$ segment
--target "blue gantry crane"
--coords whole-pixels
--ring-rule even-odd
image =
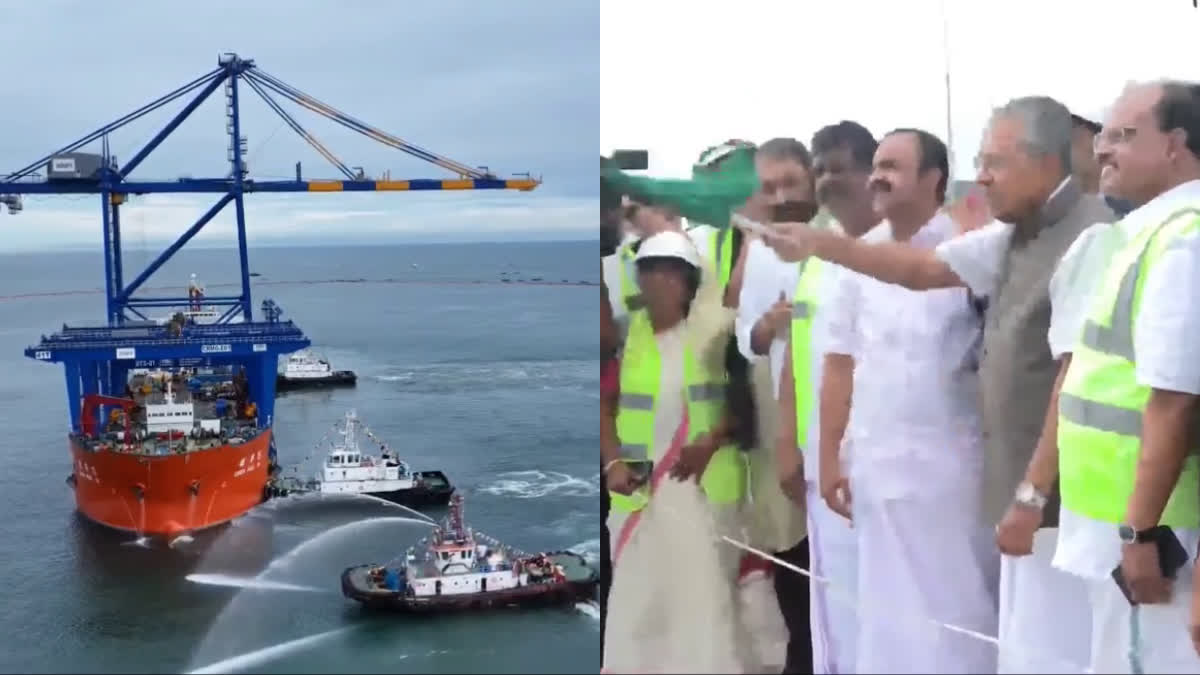
[[[240,366],[246,374],[249,396],[256,402],[260,426],[272,425],[277,356],[308,347],[310,341],[293,321],[280,319],[282,311],[270,300],[263,303],[263,321],[253,320],[244,205],[245,195],[256,192],[323,192],[459,190],[533,190],[542,183],[528,174],[502,179],[483,167],[473,167],[448,159],[381,130],[328,105],[256,67],[254,61],[231,53],[220,55],[217,68],[196,79],[0,180],[0,202],[14,214],[22,209],[21,195],[98,194],[100,198],[105,268],[106,325],[98,328],[65,326],[24,351],[28,358],[65,364],[71,428],[79,432],[82,395],[116,396],[123,393],[130,369],[144,367]],[[235,208],[241,291],[237,294],[203,298],[207,305],[225,308],[214,324],[163,325],[148,318],[142,310],[175,307],[190,303],[187,297],[145,297],[136,294],[152,275],[231,202]],[[154,181],[131,178],[131,173],[198,107],[222,85],[225,89],[229,171],[225,177]],[[295,131],[343,174],[345,180],[305,180],[297,163],[295,180],[257,180],[250,178],[244,158],[246,143],[239,114],[243,83],[253,91]],[[131,196],[157,193],[209,193],[221,195],[214,205],[127,284],[121,246],[121,206]],[[372,139],[430,163],[455,175],[448,179],[373,180],[339,160],[280,106],[273,95],[287,99]],[[108,152],[108,134],[159,108],[195,92],[195,96],[140,151],[122,164]],[[100,140],[101,154],[83,153],[83,147]]]

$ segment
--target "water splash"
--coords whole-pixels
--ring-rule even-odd
[[[179,546],[193,543],[196,540],[190,535],[184,534],[171,539],[168,544],[168,547],[173,549]]]
[[[597,621],[600,619],[600,611],[598,603],[594,602],[580,602],[575,604],[575,609],[585,615]]]
[[[151,540],[145,536],[139,536],[135,539],[123,542],[122,543],[123,546],[127,546],[145,548],[150,548]]]
[[[255,579],[260,579],[270,573],[286,566],[303,552],[310,550],[323,543],[325,539],[345,534],[355,529],[359,529],[386,523],[413,523],[428,526],[437,525],[432,520],[428,521],[396,516],[398,517],[383,517],[373,518],[351,522],[327,530],[304,541],[283,555],[275,559]]]
[[[213,574],[195,573],[185,576],[186,580],[198,584],[243,588],[250,588],[264,590],[290,590],[312,592],[326,592],[326,589],[310,586],[246,577],[240,577],[223,574]]]
[[[421,512],[406,506],[389,501],[372,495],[362,494],[350,495],[354,497],[359,497],[378,502],[391,507],[395,507],[416,515],[430,523],[436,524],[435,519]]]
[[[355,627],[348,626],[342,628],[304,637],[225,659],[201,668],[189,671],[188,675],[197,675],[211,673],[230,673],[239,671],[275,660],[285,655],[305,649],[338,635],[346,633]]]
[[[217,663],[205,667],[215,672],[231,669],[230,659],[243,658],[230,655],[269,641],[268,633],[257,628],[265,615],[261,594],[262,584],[322,587],[335,581],[345,565],[362,561],[344,559],[348,551],[377,548],[387,545],[390,537],[373,536],[370,530],[377,527],[414,524],[429,528],[433,524],[423,520],[398,516],[358,520],[333,527],[307,539],[273,560],[253,578],[225,576],[237,579],[241,588],[215,619],[193,653],[192,664]],[[280,652],[265,652],[261,649],[242,656],[254,655],[258,658],[271,658]],[[209,575],[208,579],[221,581],[222,574]],[[297,598],[297,595],[286,595],[282,598]],[[327,597],[318,595],[305,597]]]

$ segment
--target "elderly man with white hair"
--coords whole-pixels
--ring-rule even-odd
[[[998,525],[996,539],[1003,554],[999,599],[1000,673],[1070,672],[1088,664],[1091,625],[1086,589],[1079,579],[1054,569],[1058,507],[1054,467],[1031,461],[1036,449],[1055,445],[1053,427],[1043,434],[1049,402],[1060,381],[1069,349],[1057,344],[1053,354],[1045,338],[1063,320],[1051,313],[1071,303],[1072,286],[1052,280],[1054,270],[1080,233],[1096,223],[1112,223],[1114,215],[1098,196],[1087,194],[1072,173],[1072,119],[1064,105],[1045,97],[1024,97],[1009,102],[994,111],[977,157],[978,181],[986,190],[989,207],[998,221],[926,249],[896,242],[867,243],[833,237],[798,226],[779,236],[776,246],[794,259],[808,253],[885,282],[921,291],[966,286],[977,300],[988,299],[979,364],[984,449],[981,488],[983,525]]]

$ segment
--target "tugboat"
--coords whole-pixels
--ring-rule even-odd
[[[302,351],[289,355],[283,372],[277,374],[276,389],[282,391],[315,388],[338,387],[356,387],[357,376],[352,370],[333,370],[328,360],[307,350]]]
[[[386,444],[380,442],[380,453],[377,457],[361,450],[358,441],[359,426],[363,426],[354,410],[350,410],[346,415],[339,430],[342,438],[329,452],[317,477],[302,484],[293,479],[281,478],[268,487],[268,496],[286,496],[294,492],[315,492],[323,494],[357,494],[369,496],[410,507],[444,506],[448,503],[455,490],[443,472],[438,470],[413,472],[407,463],[399,458]],[[373,441],[377,441],[372,432],[364,427],[362,431]]]
[[[455,495],[442,526],[433,532],[421,556],[411,547],[402,560],[383,565],[360,565],[347,568],[341,575],[342,594],[367,608],[408,613],[431,613],[492,608],[559,605],[594,599],[600,575],[582,556],[568,550],[530,555],[508,550],[504,545],[465,526],[462,495]]]

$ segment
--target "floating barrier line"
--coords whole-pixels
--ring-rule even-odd
[[[594,288],[600,286],[599,282],[591,281],[582,281],[478,280],[467,281],[457,280],[424,280],[387,278],[385,279],[336,279],[251,281],[254,286],[349,284],[386,284],[428,286],[541,286]],[[0,301],[6,301],[76,295],[88,295],[105,293],[103,288],[47,291],[5,295],[0,295]],[[145,287],[150,291],[179,291],[177,286],[167,287]],[[209,287],[240,287],[240,283],[205,284]]]

